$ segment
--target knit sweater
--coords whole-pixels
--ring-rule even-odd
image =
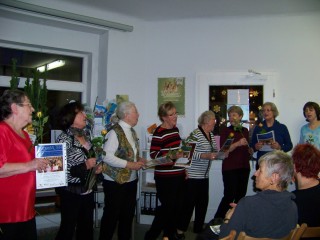
[[[298,220],[298,216],[297,207],[293,200],[294,194],[287,191],[280,192],[271,190],[264,190],[253,196],[248,196],[243,198],[239,201],[231,218],[227,224],[222,224],[220,228],[220,238],[227,236],[231,230],[236,230],[237,234],[243,231],[250,236],[258,238],[265,237],[274,239],[275,238],[281,238],[287,235],[291,230],[295,228]]]
[[[165,156],[171,150],[179,150],[181,142],[181,138],[179,134],[179,130],[176,126],[171,129],[167,129],[160,126],[156,128],[153,134],[150,150],[150,157],[153,159]],[[155,176],[173,176],[185,174],[185,169],[180,167],[174,167],[173,161],[172,163],[159,166],[155,166]]]

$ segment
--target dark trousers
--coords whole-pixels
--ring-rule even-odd
[[[37,233],[35,217],[30,220],[25,222],[9,223],[1,223],[0,226],[0,239],[3,240],[22,240],[20,239],[27,240],[37,240]]]
[[[151,227],[147,232],[145,236],[145,240],[156,240],[163,230],[163,236],[171,238],[176,230],[177,226],[177,219],[178,215],[181,211],[185,187],[185,175],[182,176],[160,177],[155,177],[157,195],[161,204],[161,205],[156,208],[155,217],[151,226]]]
[[[118,224],[118,240],[127,240],[131,239],[132,227],[132,223],[134,216],[136,204],[137,184],[137,180],[123,184],[119,184],[113,181],[103,180],[103,187],[105,196],[104,201],[105,205],[101,221],[100,232],[99,240],[112,240],[113,235],[115,230]]]
[[[222,172],[224,187],[224,195],[220,203],[217,211],[214,218],[224,218],[226,213],[230,207],[230,203],[235,202],[233,203],[237,203],[240,199],[246,195],[247,188],[249,175],[250,173],[250,169],[236,169],[234,170],[224,171]]]
[[[209,189],[209,178],[206,179],[188,179],[186,182],[186,187],[185,194],[183,202],[183,207],[182,211],[179,215],[178,225],[177,227],[179,230],[186,231],[188,227],[194,210],[195,210],[195,218],[193,230],[196,233],[202,232],[204,223],[207,210],[209,194],[208,195]]]
[[[80,195],[69,192],[71,191],[62,190],[60,193],[61,222],[59,230],[55,240],[72,240],[73,238],[74,232],[76,232],[76,240],[93,240],[93,220],[94,198],[94,192],[84,195]]]

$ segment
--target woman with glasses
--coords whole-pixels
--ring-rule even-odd
[[[37,239],[37,235],[34,204],[35,206],[36,170],[43,171],[46,169],[48,162],[43,159],[35,159],[35,154],[34,147],[29,137],[28,133],[23,130],[26,126],[32,122],[32,113],[34,109],[31,104],[29,99],[23,91],[17,90],[6,90],[0,98],[0,197],[0,240],[16,240],[20,239],[33,240]]]
[[[156,209],[155,217],[151,227],[145,235],[145,240],[156,240],[163,230],[163,237],[168,237],[169,239],[173,239],[176,227],[177,214],[182,204],[182,200],[186,175],[185,173],[185,169],[181,167],[175,167],[174,164],[175,160],[182,157],[183,153],[179,151],[181,142],[181,138],[179,134],[179,130],[176,126],[177,122],[177,111],[175,105],[171,102],[168,102],[161,104],[158,110],[158,115],[161,123],[154,131],[151,143],[150,152],[150,157],[153,159],[166,156],[172,160],[170,163],[155,167],[155,173],[154,171],[157,195],[161,204]]]
[[[251,145],[255,152],[257,150],[257,160],[263,155],[268,152],[264,145],[268,145],[270,146],[269,150],[281,150],[287,152],[291,150],[293,146],[288,129],[285,125],[276,120],[276,117],[280,114],[275,104],[271,102],[265,102],[262,107],[262,112],[264,120],[263,122],[255,127],[252,136],[252,141]],[[265,144],[257,139],[257,135],[265,133],[273,131],[275,139],[270,143]],[[257,161],[256,170],[259,167]]]

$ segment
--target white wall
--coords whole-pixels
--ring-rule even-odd
[[[194,99],[195,79],[197,73],[219,70],[231,71],[244,70],[251,68],[261,71],[277,72],[279,76],[276,94],[278,100],[277,104],[280,112],[279,120],[288,126],[294,144],[298,141],[299,129],[304,122],[302,108],[305,102],[309,100],[320,102],[318,90],[320,44],[320,29],[317,25],[320,21],[320,14],[305,16],[288,16],[210,20],[167,22],[149,24],[147,29],[148,35],[148,44],[147,48],[148,56],[146,69],[147,73],[147,89],[153,89],[147,104],[156,106],[156,97],[157,77],[170,76],[183,76],[187,77],[186,104],[186,118],[180,120],[186,130],[191,130],[194,126],[194,110],[197,99]],[[157,118],[148,111],[148,121]]]
[[[196,74],[204,72],[223,71],[245,71],[250,68],[263,72],[275,72],[279,74],[276,93],[278,106],[280,113],[278,120],[286,124],[289,129],[294,145],[298,140],[300,126],[305,123],[302,113],[302,108],[305,102],[310,100],[320,102],[318,86],[320,55],[320,13],[313,13],[301,15],[261,16],[262,17],[206,19],[156,22],[145,22],[130,17],[112,13],[105,13],[98,9],[92,9],[84,8],[80,5],[73,6],[69,3],[64,10],[71,11],[88,15],[92,14],[96,17],[119,22],[134,26],[134,31],[130,33],[115,31],[109,31],[107,62],[104,64],[107,69],[107,87],[106,92],[108,100],[114,98],[116,94],[128,94],[131,100],[136,103],[140,112],[140,120],[136,130],[141,134],[145,127],[155,122],[159,123],[157,116],[157,77],[186,77],[186,116],[178,120],[182,127],[182,136],[187,135],[195,126],[195,122],[198,116],[195,116],[195,86]],[[74,46],[90,48],[97,53],[98,45],[95,35],[85,34],[89,39],[82,40],[82,34],[75,32],[76,37],[73,36],[59,43],[57,36],[64,30],[54,29],[55,35],[43,35],[44,29],[40,32],[34,28],[28,29],[8,27],[1,22],[0,39],[9,39],[31,43],[59,45],[74,48]],[[55,4],[61,8],[62,1],[46,3]],[[9,24],[16,24],[11,19]]]

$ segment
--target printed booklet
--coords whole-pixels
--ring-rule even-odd
[[[265,133],[261,134],[257,134],[257,140],[258,142],[262,142],[263,143],[263,147],[258,151],[271,151],[275,150],[271,148],[271,144],[275,141],[274,131],[272,129],[272,131]]]
[[[165,156],[163,157],[162,157],[154,159],[148,160],[143,167],[143,169],[147,169],[155,166],[160,165],[171,163],[172,163],[172,160],[168,158]]]
[[[58,187],[67,186],[67,178],[66,147],[65,143],[51,143],[47,144],[40,144],[35,147],[35,152],[36,158],[46,158],[49,162],[45,171],[42,172],[36,171],[36,188],[39,189],[51,188]]]

